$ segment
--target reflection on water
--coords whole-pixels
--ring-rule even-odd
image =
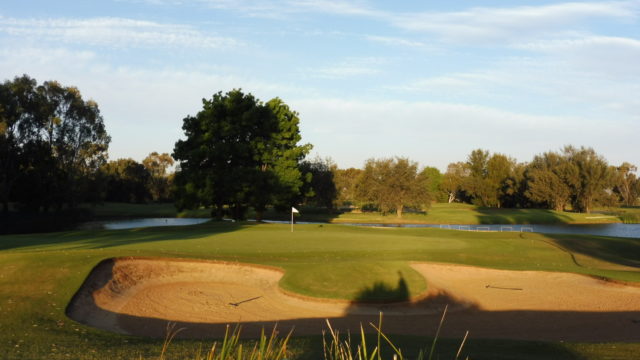
[[[476,231],[505,231],[528,232],[536,232],[546,234],[577,234],[640,238],[640,224],[584,224],[570,225],[565,225],[422,225],[425,227],[432,227],[447,228],[459,230]]]
[[[421,228],[438,228],[467,231],[506,232],[531,232],[553,234],[582,234],[619,237],[640,238],[640,224],[628,224],[614,223],[612,224],[578,224],[548,225],[516,225],[506,224],[478,225],[444,225],[422,224],[385,225],[379,224],[348,224],[359,226],[383,226],[398,227]]]
[[[182,226],[199,224],[211,220],[206,218],[143,218],[139,219],[133,219],[109,221],[100,221],[85,223],[80,226],[81,229],[104,229],[109,230],[126,229],[146,227],[171,226]]]

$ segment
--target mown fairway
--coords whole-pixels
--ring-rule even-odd
[[[392,287],[397,283],[399,271],[407,282],[412,296],[420,293],[429,285],[409,267],[409,261],[428,261],[457,263],[505,269],[563,271],[602,276],[623,281],[640,282],[640,241],[636,239],[508,233],[475,233],[430,229],[393,229],[359,228],[336,225],[297,225],[293,234],[287,225],[254,225],[223,223],[210,223],[191,227],[182,227],[4,236],[0,240],[0,358],[142,358],[158,356],[161,346],[159,341],[114,335],[77,324],[64,316],[65,306],[91,269],[102,259],[121,256],[151,256],[217,259],[279,266],[287,271],[280,285],[288,290],[308,295],[349,299],[376,282],[385,282]],[[468,346],[477,359],[517,358],[533,349],[532,358],[633,358],[631,354],[640,352],[640,344],[546,344],[526,342],[474,340]],[[321,350],[318,338],[302,338],[293,343],[296,352],[318,357]],[[172,348],[172,356],[188,356],[197,351],[199,342],[179,341]],[[408,348],[425,345],[426,340],[403,337],[398,340]],[[454,358],[447,351],[446,341],[442,358]]]

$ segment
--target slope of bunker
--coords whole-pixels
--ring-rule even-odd
[[[615,284],[576,274],[526,271],[506,271],[455,265],[418,263],[411,265],[427,279],[429,291],[411,302],[391,304],[356,304],[346,301],[327,300],[304,297],[283,292],[278,284],[283,275],[281,270],[269,267],[225,262],[147,258],[118,258],[103,261],[94,268],[67,307],[67,315],[76,321],[105,330],[126,334],[159,337],[164,336],[168,321],[186,329],[179,334],[185,337],[219,337],[223,335],[227,324],[242,324],[245,336],[255,336],[262,328],[271,329],[276,323],[281,331],[295,330],[295,335],[318,334],[326,327],[325,319],[329,319],[333,326],[342,330],[358,331],[360,324],[376,323],[379,312],[384,312],[384,331],[389,333],[433,335],[445,304],[450,305],[443,336],[461,337],[469,329],[471,337],[582,341],[640,341],[640,287]]]

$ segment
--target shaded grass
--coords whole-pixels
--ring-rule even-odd
[[[631,239],[575,235],[554,236],[528,233],[475,233],[433,229],[393,229],[359,228],[334,225],[298,225],[293,234],[286,225],[208,223],[196,226],[104,231],[79,231],[58,233],[0,236],[0,358],[15,358],[155,358],[160,348],[158,341],[115,335],[78,324],[64,317],[64,308],[91,269],[102,259],[121,256],[152,256],[218,259],[279,266],[288,271],[280,284],[288,290],[314,296],[355,299],[360,291],[381,282],[394,289],[398,283],[398,271],[402,272],[411,296],[422,292],[427,285],[409,266],[409,261],[432,261],[473,265],[505,269],[563,271],[603,276],[626,281],[640,281],[638,239]],[[529,342],[472,340],[465,347],[474,359],[505,359],[522,358],[531,351],[531,358],[598,359],[614,354],[614,358],[633,358],[630,354],[640,350],[639,344],[557,344]],[[169,352],[170,358],[193,358],[194,342],[181,340],[175,342]],[[318,344],[318,337],[292,339],[291,346],[302,359]],[[413,342],[422,342],[416,348],[424,347],[423,339],[399,337],[399,345],[410,349]],[[447,358],[447,340],[442,340],[443,358]],[[452,348],[458,349],[459,341],[452,341]]]
[[[308,221],[342,223],[376,223],[399,224],[423,223],[432,224],[570,224],[611,223],[620,222],[625,220],[634,221],[640,218],[640,208],[612,208],[600,209],[591,214],[587,214],[571,212],[561,212],[544,209],[508,209],[486,208],[468,204],[454,203],[434,203],[428,211],[424,213],[405,212],[402,218],[398,218],[395,214],[383,214],[375,212],[340,212],[330,213],[323,209],[309,208],[301,208],[302,215],[299,220]],[[172,203],[148,204],[109,203],[87,207],[97,218],[140,217],[210,217],[210,209],[197,209],[178,212]],[[271,209],[264,214],[265,219],[289,221],[290,213],[279,213]],[[254,214],[249,211],[248,218],[254,218]]]
[[[613,223],[622,222],[616,209],[609,209],[596,213],[589,214],[570,212],[562,212],[545,209],[512,209],[484,208],[469,204],[453,203],[435,203],[426,213],[405,212],[400,219],[394,214],[383,214],[375,212],[356,212],[330,213],[308,212],[303,207],[301,220],[340,223],[373,223],[396,224],[469,224],[473,225],[484,224],[584,224]],[[288,220],[288,214],[279,214],[272,212],[267,212],[266,218],[282,220]]]

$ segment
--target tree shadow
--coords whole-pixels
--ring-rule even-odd
[[[640,245],[640,239],[635,238],[612,237],[568,234],[545,234],[545,237],[551,239],[547,242],[568,253],[573,258],[575,265],[583,266],[575,258],[574,254],[578,254],[620,265],[634,267],[640,269],[640,253],[638,249]]]
[[[255,321],[242,319],[248,315],[240,312],[242,306],[232,304],[213,311],[238,312],[238,320],[235,324],[242,326],[242,339],[258,338],[263,329],[277,328],[282,335],[294,330],[294,336],[320,335],[327,330],[327,320],[342,333],[359,334],[361,328],[368,333],[376,333],[369,323],[378,324],[379,314],[383,313],[382,331],[388,335],[400,335],[430,337],[435,336],[444,308],[449,307],[439,337],[459,339],[468,331],[471,342],[465,349],[472,357],[474,353],[472,343],[481,339],[503,339],[532,341],[613,342],[625,341],[640,342],[640,310],[611,312],[601,311],[564,311],[518,310],[491,311],[477,307],[474,303],[465,302],[444,291],[438,291],[416,299],[410,299],[404,302],[384,303],[352,303],[342,315],[326,317],[322,316],[263,321]],[[113,275],[115,259],[102,260],[72,298],[65,312],[68,317],[83,324],[105,330],[130,335],[155,338],[165,337],[168,322],[176,323],[175,329],[184,329],[177,334],[177,338],[201,339],[222,338],[229,327],[235,326],[226,322],[193,322],[170,319],[145,317],[105,310],[95,303],[93,293],[108,285]],[[484,291],[509,291],[498,289],[487,289]],[[566,358],[573,359],[572,353],[566,353]],[[396,344],[405,350],[401,342]]]
[[[376,281],[370,286],[368,286],[358,291],[354,298],[354,302],[359,303],[376,303],[380,302],[384,303],[391,302],[403,302],[409,300],[409,291],[407,283],[402,274],[402,272],[398,271],[399,278],[396,287],[391,286],[385,282],[381,281]]]
[[[520,209],[488,208],[480,207],[475,210],[480,214],[477,216],[479,224],[566,224],[570,223],[572,219],[568,216],[548,209]]]
[[[72,231],[56,233],[38,234],[9,235],[0,237],[0,250],[4,250],[34,247],[45,247],[50,246],[58,249],[89,249],[108,248],[126,245],[181,239],[195,239],[244,229],[256,225],[247,223],[211,222],[201,224],[184,226],[174,226],[139,228],[119,230],[94,230]]]

